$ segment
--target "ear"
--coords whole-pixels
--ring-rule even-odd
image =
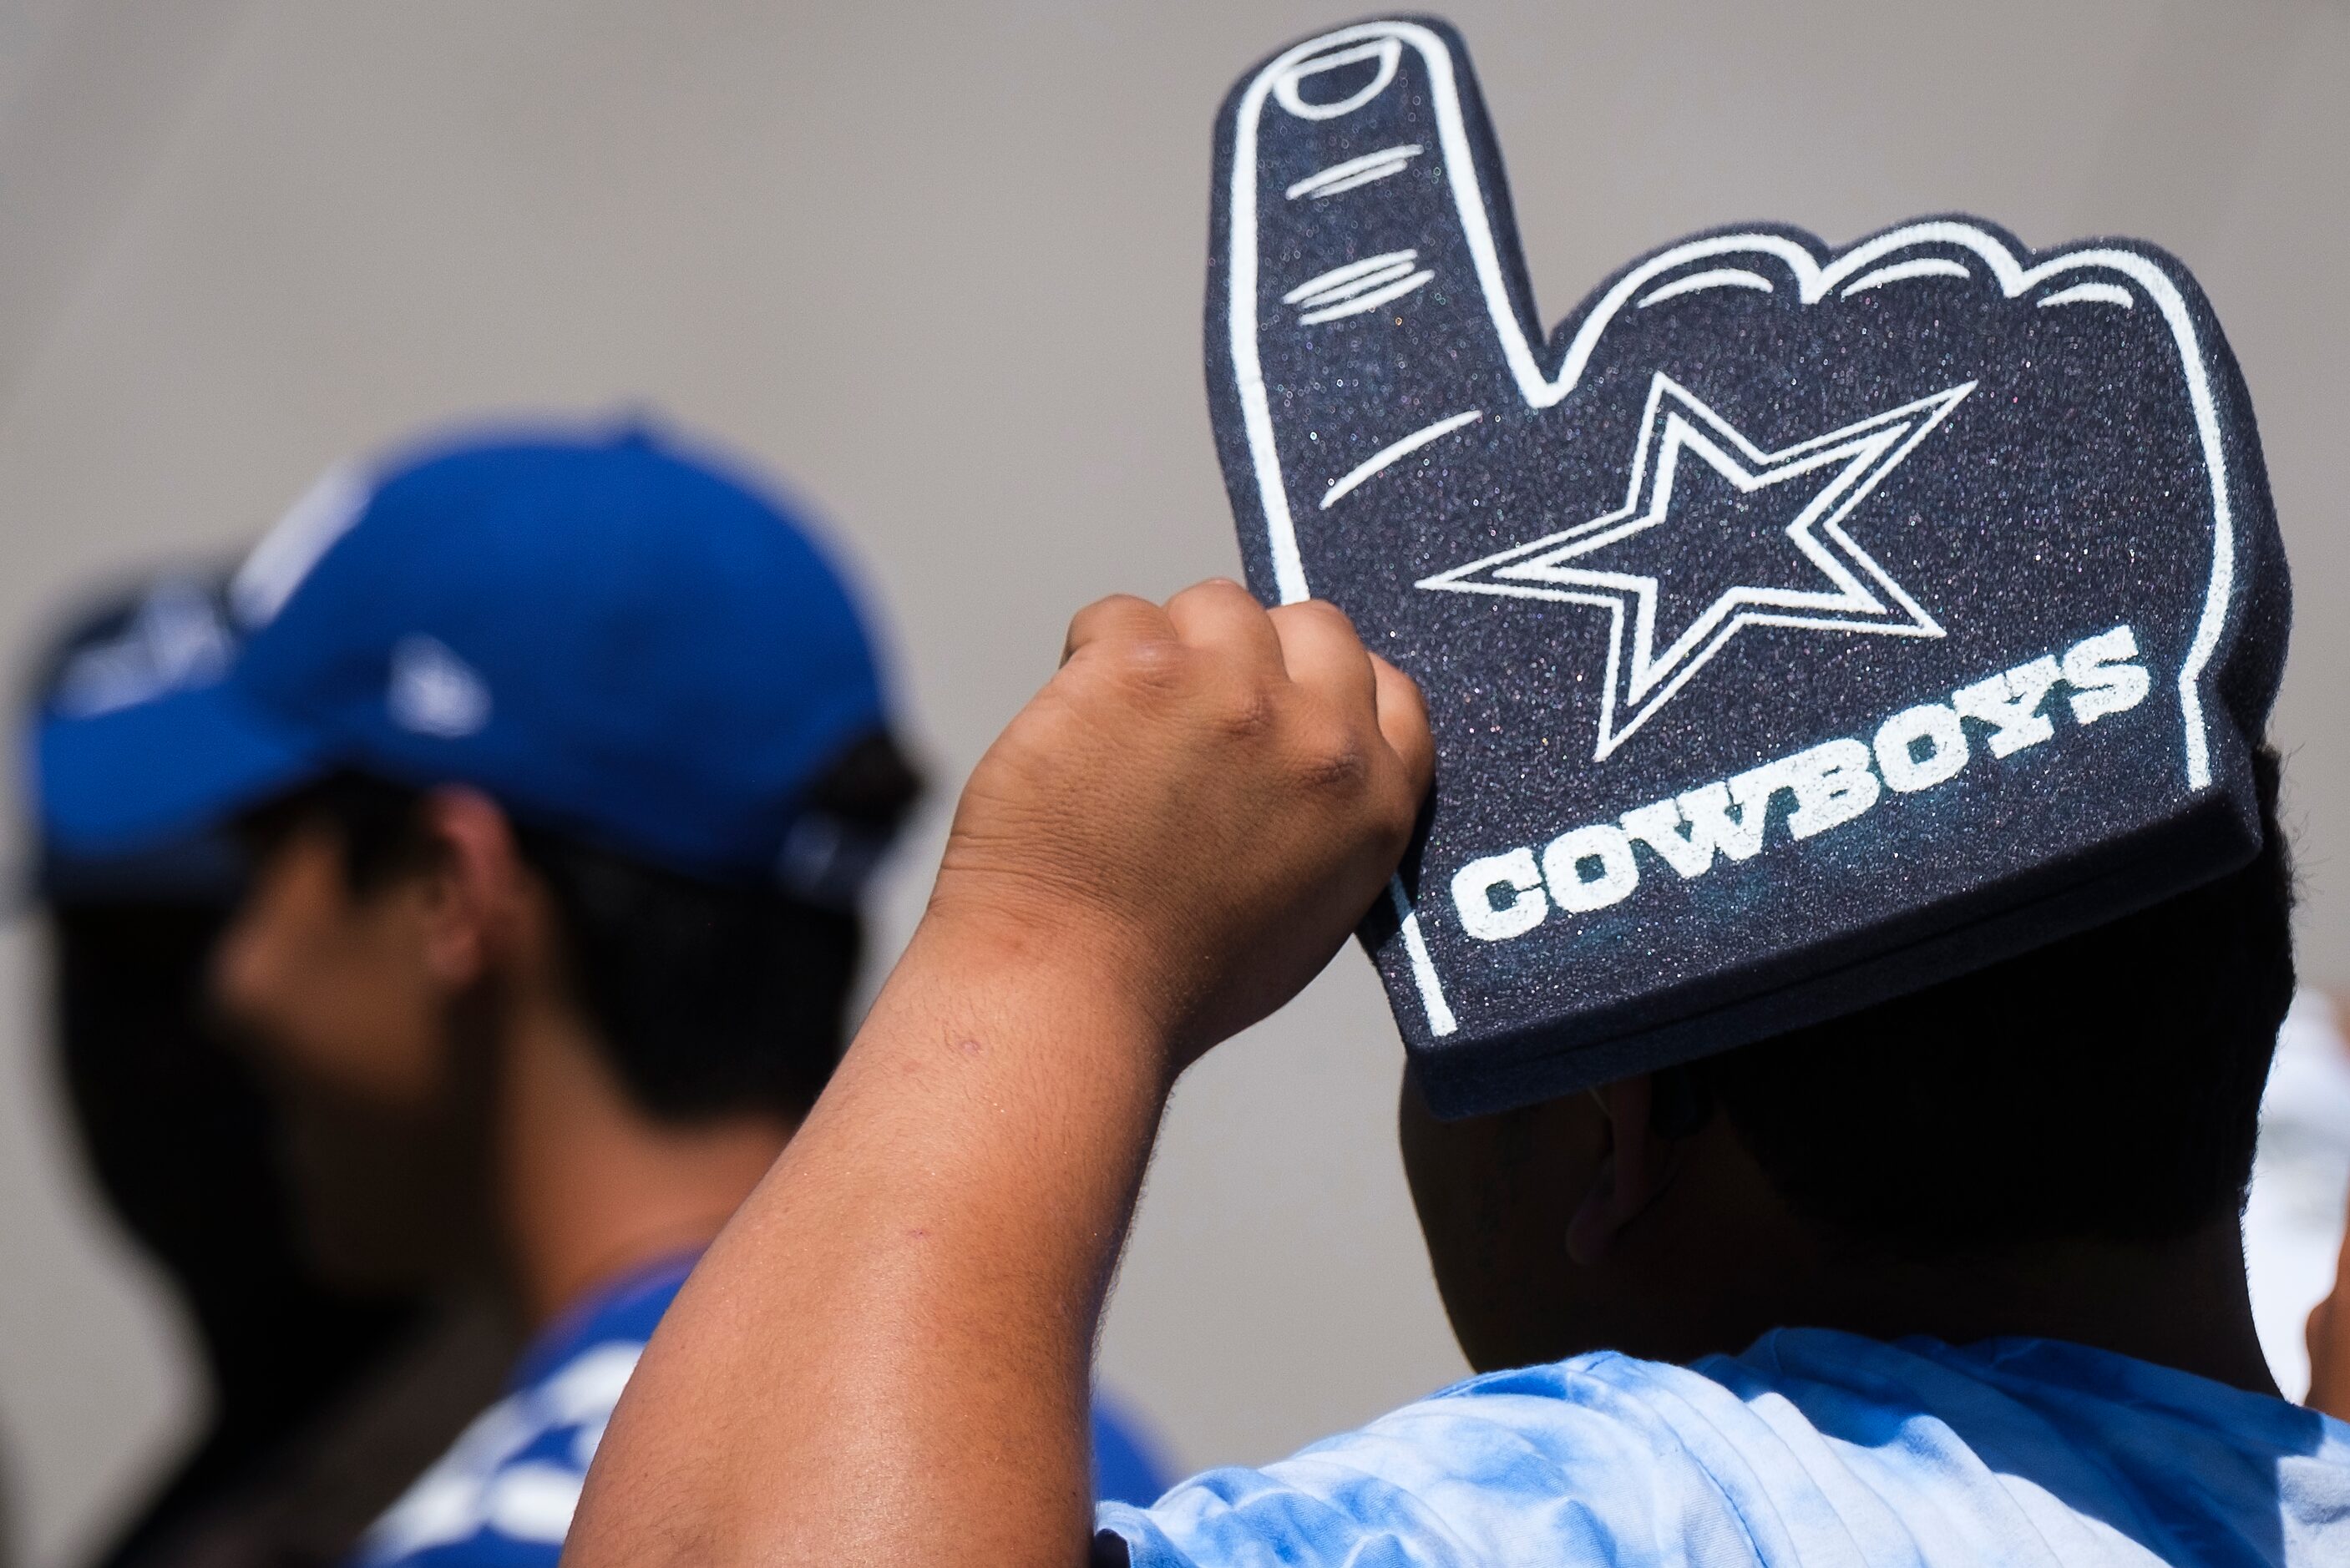
[[[1597,1264],[1610,1253],[1621,1233],[1649,1208],[1669,1185],[1678,1144],[1654,1131],[1651,1122],[1655,1089],[1653,1075],[1643,1073],[1592,1091],[1605,1116],[1610,1136],[1610,1150],[1602,1157],[1589,1188],[1569,1224],[1565,1248],[1572,1261],[1586,1267]]]
[[[427,968],[438,984],[452,992],[465,990],[496,969],[524,937],[526,872],[512,827],[503,809],[486,794],[466,786],[444,786],[430,792],[422,801],[422,830],[433,851],[433,864],[426,877],[424,956]]]

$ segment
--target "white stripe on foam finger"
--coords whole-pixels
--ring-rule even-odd
[[[1773,293],[1776,287],[1770,280],[1754,272],[1737,268],[1721,268],[1697,273],[1661,286],[1643,296],[1637,301],[1636,308],[1644,309],[1689,294],[1721,287],[1731,287]]]
[[[2084,303],[2097,303],[2116,305],[2125,309],[2134,308],[2134,299],[2127,290],[2110,283],[2087,282],[2064,288],[2043,297],[2036,302],[2038,307],[2044,308]]]
[[[1303,313],[1297,318],[1299,326],[1312,325],[1370,312],[1421,287],[1433,279],[1433,272],[1421,270],[1368,294],[1337,304]]]
[[[1293,304],[1344,296],[1349,284],[1370,286],[1361,281],[1369,278],[1378,281],[1410,271],[1417,263],[1417,249],[1404,249],[1357,259],[1318,274],[1283,295],[1283,303]]]
[[[1400,144],[1333,164],[1287,187],[1284,197],[1292,202],[1303,198],[1318,200],[1399,172],[1425,150],[1418,143]]]
[[[1970,280],[1973,274],[1962,265],[1943,257],[1921,257],[1880,267],[1853,281],[1842,289],[1841,297],[1847,297],[1897,282],[1930,277],[1950,277]]]
[[[1372,457],[1335,481],[1326,490],[1318,507],[1326,511],[1334,503],[1405,456],[1482,417],[1482,410],[1471,410],[1434,422],[1379,450]]]

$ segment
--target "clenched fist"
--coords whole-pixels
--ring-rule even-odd
[[[1118,992],[1149,1019],[1168,1045],[1170,1072],[1283,1004],[1318,971],[1371,906],[1405,851],[1431,775],[1433,749],[1419,693],[1409,679],[1367,650],[1340,610],[1315,600],[1265,611],[1236,583],[1212,579],[1157,606],[1128,596],[1096,602],[1072,621],[1062,668],[990,748],[963,790],[931,902],[931,919],[986,934]]]

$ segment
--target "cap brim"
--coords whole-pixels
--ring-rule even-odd
[[[234,681],[224,681],[99,715],[45,718],[35,738],[33,769],[41,830],[51,847],[69,855],[93,857],[140,853],[219,826],[235,813],[317,774],[322,765],[317,740],[259,711],[236,691]]]

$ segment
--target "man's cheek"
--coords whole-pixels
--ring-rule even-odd
[[[413,1011],[380,983],[370,968],[335,930],[307,921],[276,919],[264,909],[238,919],[215,954],[213,988],[215,1002],[231,1029],[274,1073],[297,1083],[388,1106],[421,1105],[431,1097],[432,1085],[420,1060]]]
[[[283,1010],[280,993],[287,965],[280,955],[278,936],[258,910],[248,907],[226,929],[214,950],[208,977],[210,1000],[217,1012],[246,1043],[270,1052],[270,1037],[277,1032]]]
[[[319,933],[330,924],[333,880],[340,872],[333,850],[309,835],[296,836],[265,858],[213,951],[209,978],[210,997],[217,1010],[240,1031],[265,1039],[281,1033],[297,1009],[297,997],[306,985],[317,985],[324,955],[319,950]]]

